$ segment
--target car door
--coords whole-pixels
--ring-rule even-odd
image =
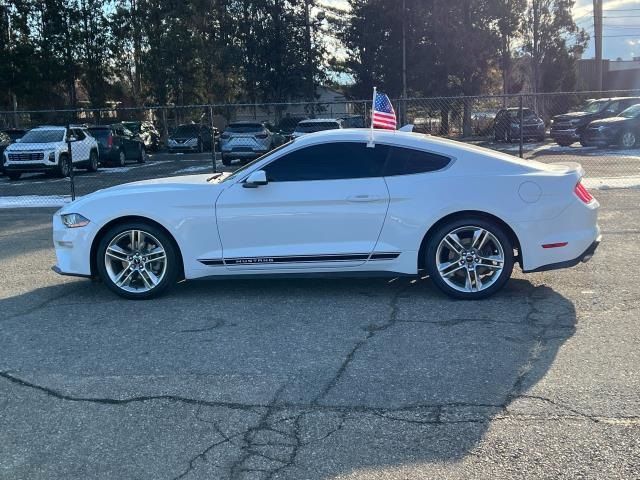
[[[75,128],[71,130],[71,134],[75,137],[75,141],[71,143],[72,158],[72,162],[75,163],[82,162],[88,160],[90,155],[90,147],[89,149],[86,135],[82,129]]]
[[[360,142],[338,142],[303,147],[280,156],[263,168],[266,173],[268,184],[254,188],[245,188],[242,179],[223,192],[216,203],[216,213],[225,266],[230,269],[277,269],[351,267],[363,264],[374,249],[385,219],[389,200],[386,184],[381,175],[388,148],[382,144],[370,149]]]

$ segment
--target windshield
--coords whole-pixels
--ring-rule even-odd
[[[231,124],[227,127],[226,132],[231,133],[254,133],[261,132],[264,128],[262,124],[257,123],[255,124]]]
[[[592,113],[597,113],[601,111],[609,102],[609,100],[595,100],[597,101],[592,101],[584,104],[575,111],[583,112]]]
[[[629,118],[635,118],[640,116],[640,104],[636,104],[636,105],[629,107],[619,114],[620,117]]]
[[[137,122],[123,122],[122,125],[132,132],[136,134],[140,133],[141,125]]]
[[[537,119],[537,115],[531,110],[527,109],[523,109],[523,119],[527,120],[536,119]],[[509,111],[511,118],[519,118],[519,110],[511,110]]]
[[[174,132],[173,136],[197,136],[199,131],[198,125],[184,125],[177,127],[177,128]]]
[[[64,137],[64,130],[60,129],[52,130],[37,129],[39,130],[32,130],[26,133],[21,139],[21,143],[48,143],[59,142],[63,141]]]
[[[264,160],[268,156],[272,155],[293,143],[293,140],[292,140],[259,157],[251,162],[238,169],[228,176],[217,177],[211,180],[215,183],[223,183],[236,178],[241,175],[255,164],[260,161]]]
[[[338,129],[340,125],[336,122],[314,122],[312,123],[300,123],[296,128],[295,132],[306,133],[310,133],[327,130],[334,129]]]

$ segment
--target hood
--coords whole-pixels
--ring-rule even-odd
[[[75,210],[93,204],[99,204],[103,205],[111,199],[118,197],[138,197],[148,201],[155,201],[166,198],[165,194],[172,194],[174,200],[178,198],[187,201],[191,194],[203,192],[209,198],[215,198],[215,192],[222,188],[219,184],[206,181],[214,174],[187,175],[183,176],[162,178],[133,182],[102,189],[81,197],[75,201],[63,207],[62,212]]]
[[[53,150],[59,147],[66,147],[66,142],[51,142],[49,143],[12,143],[7,147],[7,151],[15,152],[22,151],[42,151]]]
[[[586,118],[592,116],[597,115],[593,113],[583,112],[571,112],[553,117],[555,121],[569,120]]]
[[[631,119],[629,119],[624,117],[609,117],[611,118],[602,119],[595,121],[590,124],[590,126],[597,126],[606,125],[613,126],[619,124],[621,124]]]

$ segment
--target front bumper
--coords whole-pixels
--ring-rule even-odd
[[[236,158],[249,159],[257,158],[262,155],[268,152],[268,149],[262,150],[255,150],[233,149],[225,149],[223,147],[221,152],[224,156],[232,158]]]
[[[38,163],[16,162],[9,163],[4,163],[4,171],[9,172],[21,173],[36,172],[47,172],[55,170],[58,166],[54,163]]]
[[[62,222],[60,215],[57,212],[53,217],[53,240],[56,257],[56,264],[53,268],[57,273],[65,275],[85,277],[91,277],[90,255],[92,242],[94,237],[97,232],[97,228],[91,223],[84,227],[76,228],[67,228]]]
[[[615,143],[615,136],[611,134],[597,131],[591,131],[587,130],[583,136],[582,140],[586,146],[604,147]]]
[[[532,270],[524,271],[526,273],[533,273],[566,268],[570,268],[590,260],[601,243],[601,235],[599,235],[584,252],[577,257],[573,259],[556,263],[544,265]]]
[[[555,129],[553,127],[550,131],[550,137],[556,142],[560,141],[561,142],[572,141],[572,143],[580,140],[580,133],[577,128],[563,129]]]

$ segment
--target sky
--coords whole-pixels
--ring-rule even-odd
[[[603,0],[603,58],[614,60],[618,58],[629,60],[635,57],[640,57],[640,0]],[[578,25],[586,30],[593,39],[593,0],[577,0],[574,9],[574,17]],[[595,54],[592,39],[582,58],[593,58]]]
[[[603,58],[614,60],[618,58],[625,60],[630,60],[634,57],[640,57],[640,0],[603,0]],[[576,0],[573,13],[577,24],[588,32],[591,38],[582,58],[593,58],[595,54],[593,44],[593,0]],[[334,6],[341,7],[346,4],[346,0],[320,0],[320,3],[330,4]]]

